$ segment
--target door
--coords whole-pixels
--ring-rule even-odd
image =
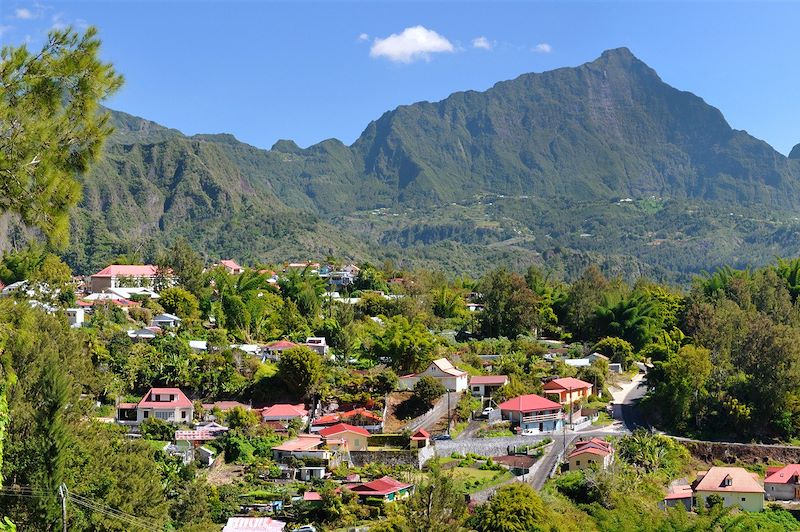
[[[544,428],[544,426],[543,422],[540,422],[539,425],[539,432],[543,432]]]

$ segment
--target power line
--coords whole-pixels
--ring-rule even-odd
[[[134,516],[113,508],[105,506],[73,493],[68,493],[69,500],[78,505],[106,516],[114,518],[148,531],[160,532],[160,529],[154,527],[145,521]]]

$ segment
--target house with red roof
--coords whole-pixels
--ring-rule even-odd
[[[757,473],[751,473],[740,467],[713,467],[706,471],[699,471],[693,487],[698,503],[704,503],[711,494],[720,496],[723,500],[723,507],[730,507],[737,506],[746,511],[757,512],[763,510],[765,490],[759,482]]]
[[[220,260],[219,265],[225,269],[227,273],[232,274],[240,274],[244,272],[244,269],[233,260],[229,259]]]
[[[273,459],[284,467],[288,464],[294,469],[297,462],[303,462],[291,475],[292,479],[296,476],[301,480],[310,480],[314,478],[323,478],[326,470],[336,468],[343,462],[350,463],[349,450],[347,440],[336,435],[325,437],[318,434],[298,434],[298,436],[272,448]]]
[[[428,446],[430,441],[430,434],[424,429],[420,429],[413,433],[410,437],[410,448],[415,449],[419,449]]]
[[[138,403],[118,403],[117,408],[117,421],[122,424],[137,425],[152,417],[173,423],[189,423],[193,420],[194,410],[192,401],[178,388],[151,388]]]
[[[388,502],[407,498],[413,493],[414,485],[401,482],[389,476],[385,476],[372,481],[351,486],[350,490],[363,500],[376,498]]]
[[[555,378],[545,383],[543,389],[545,395],[557,401],[562,404],[569,404],[586,398],[592,394],[593,384],[572,377],[567,377],[563,378]]]
[[[500,388],[508,384],[509,380],[508,376],[504,375],[482,375],[471,377],[469,384],[472,395],[478,397],[489,397]]]
[[[383,429],[383,418],[365,408],[362,407],[343,412],[336,412],[318,417],[312,421],[310,432],[318,432],[323,428],[345,422],[351,425],[363,428],[372,433],[379,432]]]
[[[339,424],[324,428],[317,433],[324,438],[334,437],[343,439],[347,441],[347,446],[350,451],[364,451],[368,450],[368,439],[370,434],[366,429],[344,423],[337,423]]]
[[[266,355],[265,359],[275,361],[279,360],[281,353],[286,350],[296,347],[298,347],[298,344],[287,340],[279,340],[268,343],[265,347]]]
[[[768,499],[773,500],[796,500],[800,499],[800,464],[789,464],[781,467],[769,467],[764,482],[764,488]]]
[[[613,460],[613,449],[610,443],[600,438],[590,438],[592,439],[578,441],[575,445],[574,450],[568,455],[567,460],[569,464],[569,471],[573,471],[587,469],[591,467],[595,467],[599,469],[607,469],[611,464]]]
[[[103,292],[105,289],[123,287],[151,286],[156,278],[158,270],[157,266],[153,265],[126,265],[112,264],[90,276],[90,290],[95,293]]]
[[[281,532],[285,530],[286,522],[277,520],[270,517],[230,517],[221,532]]]
[[[561,430],[564,420],[561,404],[555,402],[535,394],[529,394],[507,400],[499,405],[502,419],[511,422],[512,426],[518,427],[520,432],[527,434],[546,433]]]
[[[298,420],[302,426],[306,425],[309,419],[308,412],[303,404],[277,404],[266,407],[261,410],[261,417],[263,422],[276,421],[283,423],[286,427],[292,420]]]
[[[412,389],[419,379],[425,376],[430,376],[435,378],[441,382],[448,391],[461,392],[468,388],[469,376],[467,372],[457,369],[447,358],[440,358],[432,362],[424,371],[419,373],[406,375],[399,378],[399,389],[404,390],[408,390]]]

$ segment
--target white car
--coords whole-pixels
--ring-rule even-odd
[[[316,532],[316,528],[312,525],[303,525],[303,526],[296,528],[292,529],[292,532]]]
[[[482,414],[487,417],[492,413],[494,409],[492,407],[488,407],[483,410]]]

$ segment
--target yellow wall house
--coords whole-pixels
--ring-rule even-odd
[[[368,438],[370,434],[366,429],[344,423],[340,423],[329,427],[327,427],[319,431],[319,434],[325,438],[332,437],[340,438],[346,440],[349,451],[366,451],[368,447]]]
[[[718,495],[723,498],[723,507],[737,506],[746,511],[756,512],[764,509],[764,489],[757,479],[757,475],[750,473],[741,467],[713,467],[705,472],[698,472],[698,477],[694,488],[699,504],[705,504],[707,497],[713,494]]]
[[[597,438],[576,443],[575,449],[568,457],[569,467],[569,471],[573,471],[586,469],[590,467],[594,464],[598,469],[607,469],[613,460],[613,450],[610,444],[604,440]]]

